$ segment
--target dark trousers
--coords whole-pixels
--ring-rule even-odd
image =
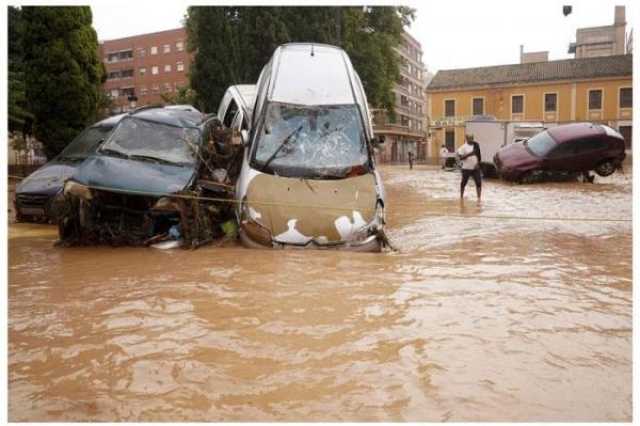
[[[477,188],[481,188],[482,183],[481,178],[481,172],[479,167],[471,170],[466,169],[462,169],[461,192],[463,192],[465,188],[470,177],[472,177],[474,181]]]

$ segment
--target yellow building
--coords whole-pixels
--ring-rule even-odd
[[[506,121],[542,122],[549,125],[586,121],[603,123],[619,130],[627,142],[627,147],[631,150],[632,108],[632,55],[618,55],[612,56],[496,66],[439,71],[427,87],[427,110],[430,140],[430,157],[438,157],[440,146],[444,144],[452,151],[464,143],[464,129],[465,121],[476,115],[487,115]]]

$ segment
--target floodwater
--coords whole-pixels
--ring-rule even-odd
[[[632,416],[632,225],[628,222],[543,221],[539,218],[631,218],[631,175],[596,178],[596,184],[558,183],[521,186],[486,180],[483,204],[477,206],[472,182],[467,190],[467,201],[462,207],[456,197],[459,175],[434,168],[385,167],[383,171],[389,202],[388,231],[400,251],[386,254],[357,254],[340,252],[247,250],[237,246],[207,247],[194,251],[121,248],[54,248],[55,228],[42,225],[11,224],[9,235],[9,420],[18,421],[128,420],[297,421],[471,421],[475,420],[546,421],[630,421]]]

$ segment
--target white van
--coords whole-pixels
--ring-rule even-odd
[[[265,247],[336,248],[363,251],[379,251],[387,241],[383,231],[385,199],[383,187],[373,157],[374,136],[366,97],[360,80],[345,52],[334,46],[304,43],[280,45],[262,71],[258,81],[255,103],[251,111],[251,126],[241,131],[245,145],[243,164],[236,186],[237,212],[242,243],[250,247]],[[224,122],[228,112],[222,105],[218,116]]]

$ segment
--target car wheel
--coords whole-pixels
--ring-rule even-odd
[[[595,172],[600,176],[605,177],[610,175],[614,173],[616,169],[616,166],[613,161],[609,160],[607,160],[602,162],[595,168]]]

